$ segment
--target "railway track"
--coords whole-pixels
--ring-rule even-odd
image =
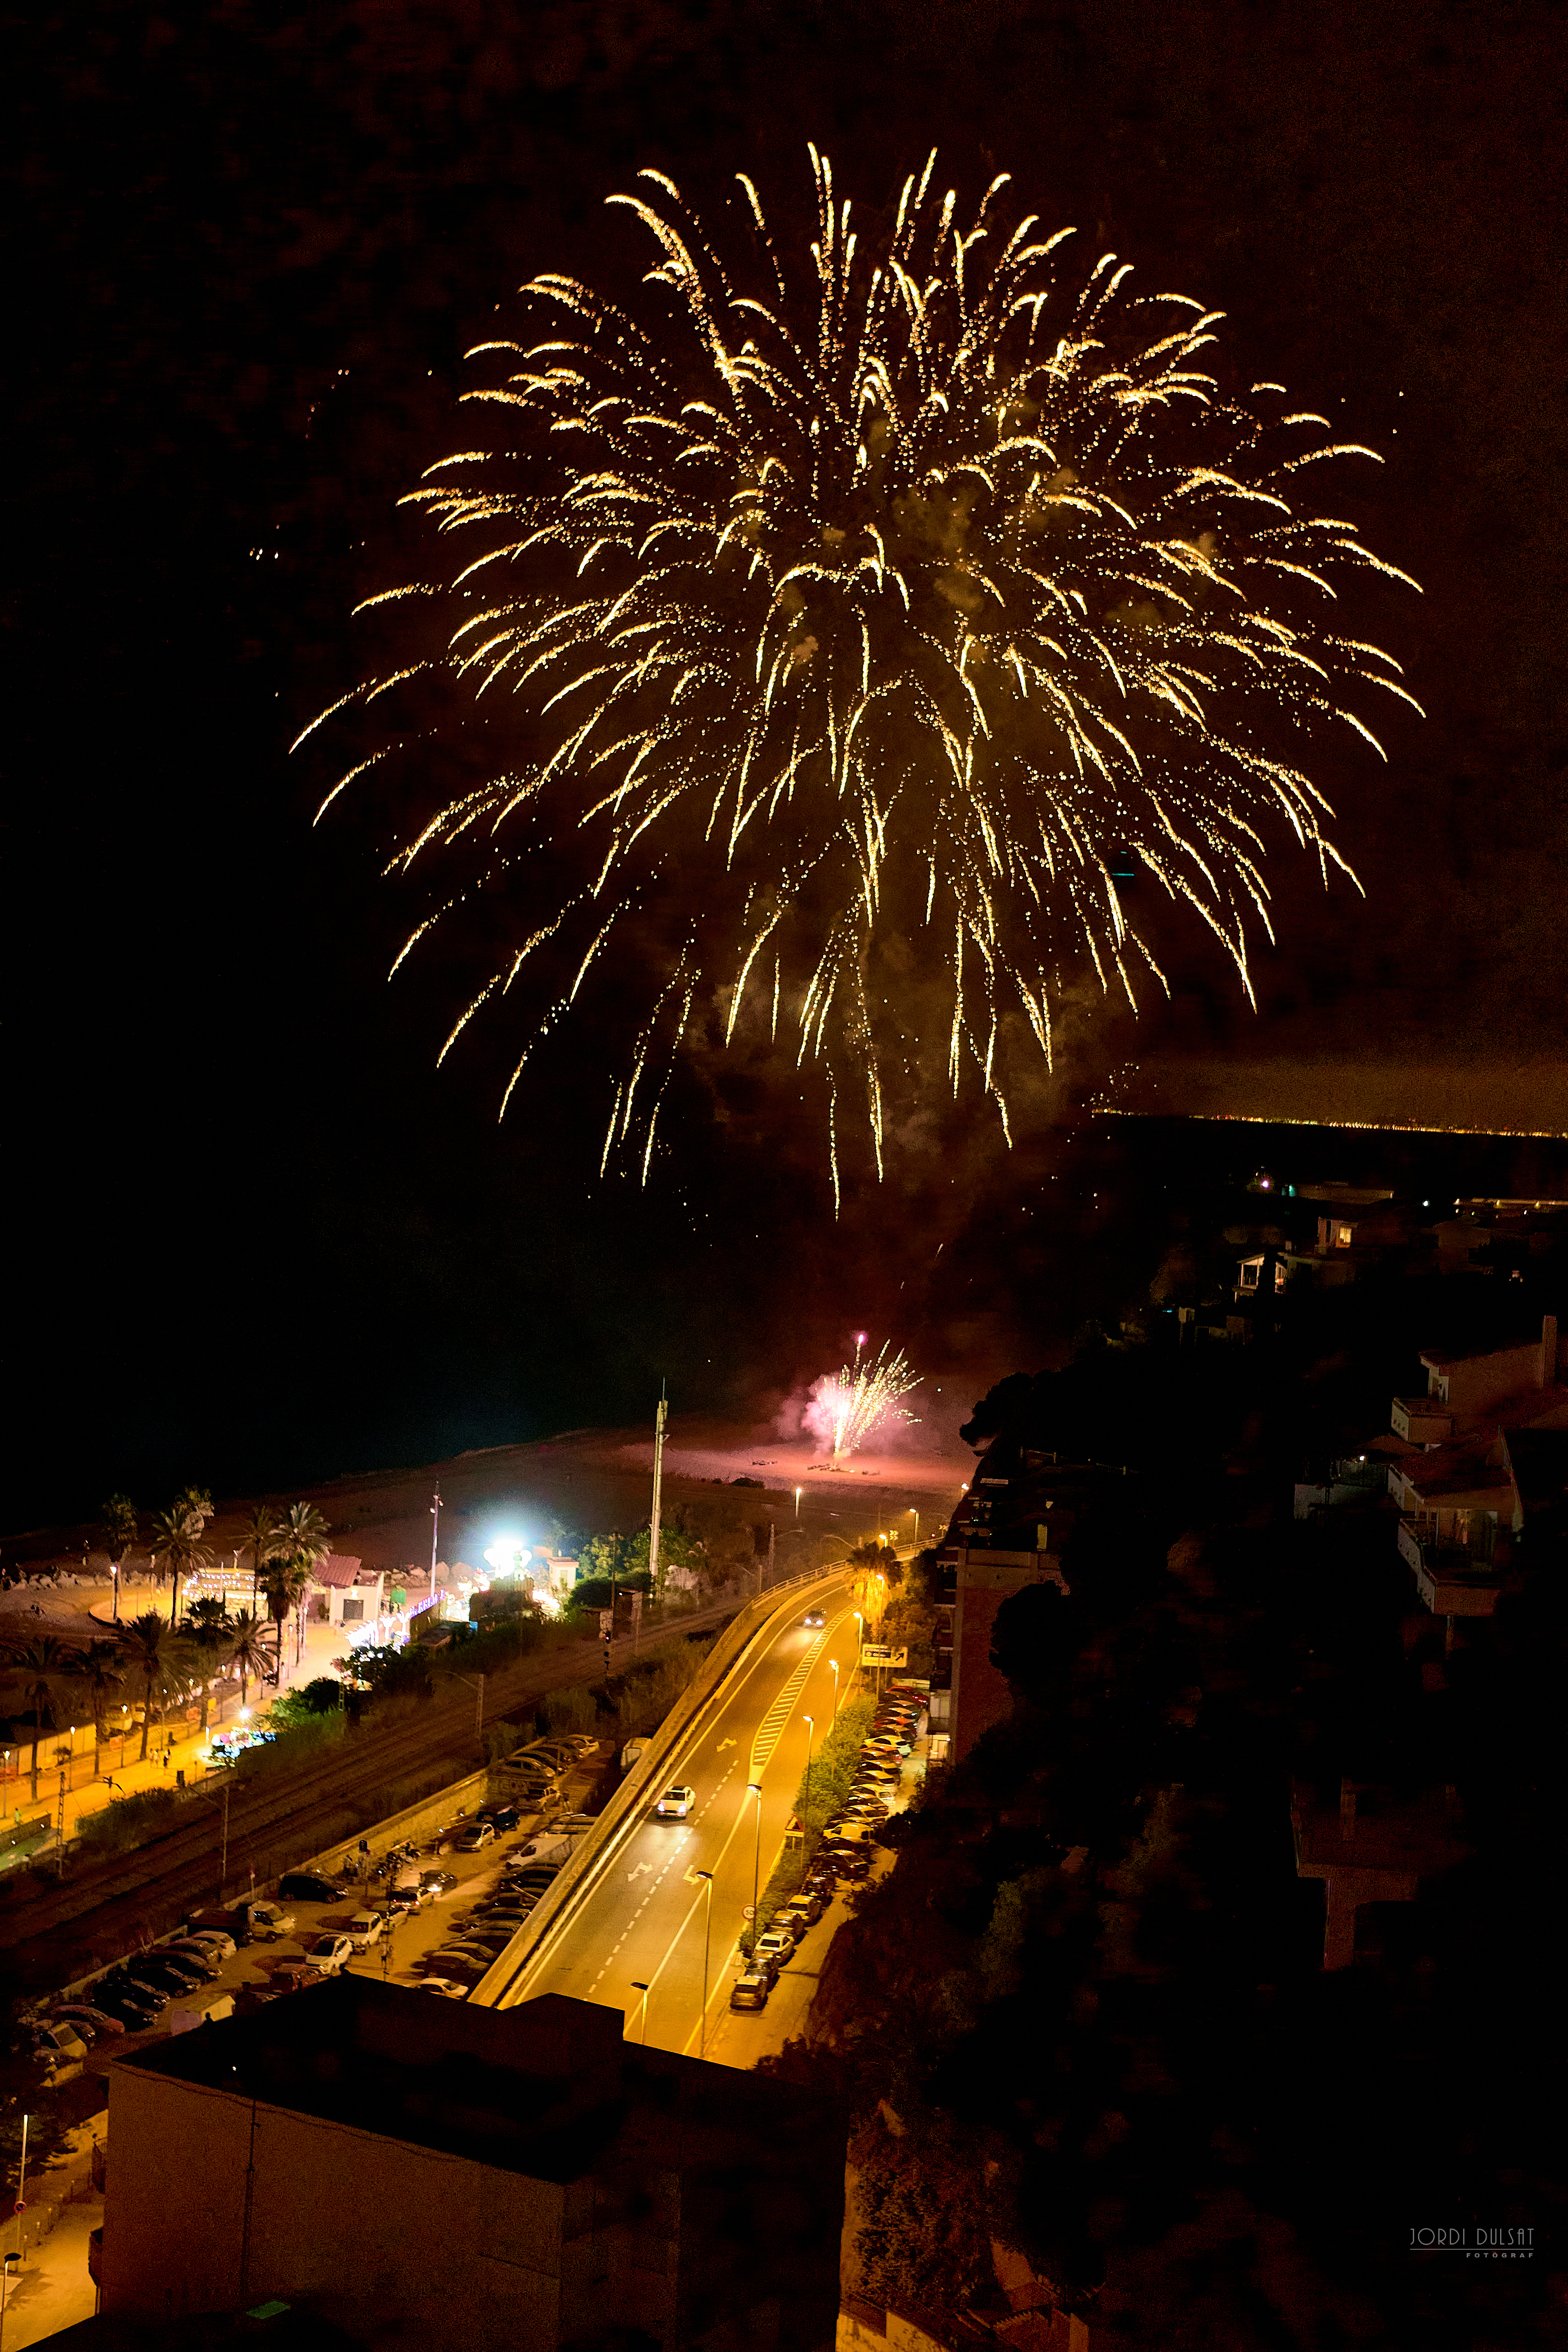
[[[0,1904],[0,1969],[13,1995],[53,1990],[139,1948],[217,1897],[222,1833],[221,1787],[194,1795],[177,1826],[128,1854],[76,1871],[58,1885]],[[229,1782],[226,1885],[264,1887],[293,1862],[363,1831],[363,1804],[367,1788],[391,1789],[405,1775],[449,1766],[454,1779],[476,1762],[476,1698],[466,1685],[416,1704],[406,1717],[377,1729],[373,1720],[293,1774]],[[486,1675],[484,1718],[498,1721],[552,1689],[594,1682],[605,1671],[597,1642],[569,1663],[558,1651]],[[693,1613],[661,1634],[704,1632],[734,1613],[732,1601]],[[611,1645],[610,1671],[632,1663],[632,1640],[624,1636]],[[643,1639],[643,1653],[658,1644],[658,1635]]]

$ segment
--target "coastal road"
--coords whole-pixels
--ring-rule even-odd
[[[685,1783],[696,1792],[691,1812],[685,1821],[643,1820],[616,1845],[600,1876],[559,1934],[550,1938],[499,1997],[503,2008],[550,1991],[624,2009],[629,2035],[671,2051],[698,2055],[712,2040],[737,1970],[736,1946],[756,1885],[764,1885],[778,1858],[807,1760],[809,1715],[814,1753],[833,1722],[836,1682],[847,1695],[857,1661],[858,1629],[846,1585],[807,1590],[773,1631],[744,1657],[694,1728],[673,1750],[661,1785]],[[826,1622],[818,1630],[802,1622],[808,1607],[822,1606]],[[708,1953],[706,2022],[702,2002],[705,1942]],[[712,1872],[710,1919],[710,1895],[697,1871]]]

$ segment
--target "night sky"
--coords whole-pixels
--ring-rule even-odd
[[[1386,455],[1350,507],[1369,542],[1426,587],[1373,613],[1430,718],[1388,725],[1389,769],[1358,758],[1327,779],[1367,901],[1276,860],[1279,949],[1261,961],[1256,1019],[1218,953],[1189,940],[1172,1011],[1139,1024],[1086,1017],[1050,1110],[1066,1111],[1128,1055],[1562,1065],[1563,412],[1562,15],[1553,8],[730,5],[477,5],[29,11],[9,42],[24,234],[12,262],[8,753],[11,1435],[3,1526],[89,1508],[116,1486],[156,1504],[176,1479],[272,1485],[637,1413],[667,1371],[677,1406],[736,1405],[816,1372],[858,1323],[879,1324],[931,1364],[1043,1354],[1093,1301],[1055,1277],[1078,1244],[1072,1201],[1118,1176],[1040,1119],[1010,1158],[977,1108],[963,1107],[834,1223],[823,1149],[777,1091],[694,1077],[676,1097],[675,1152],[648,1192],[594,1182],[605,1088],[592,1052],[495,1125],[504,1048],[482,1034],[435,1073],[458,982],[437,957],[387,988],[401,921],[365,812],[310,830],[321,775],[284,758],[295,728],[355,676],[347,607],[409,562],[391,502],[451,440],[461,355],[532,270],[602,271],[608,194],[650,163],[703,198],[743,168],[771,194],[803,191],[808,138],[832,152],[841,185],[877,206],[931,147],[971,196],[1002,168],[1024,204],[1228,313],[1227,374],[1273,377]],[[1011,1235],[1025,1213],[1052,1234],[1022,1275]]]

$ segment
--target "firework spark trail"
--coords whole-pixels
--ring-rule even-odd
[[[630,1055],[614,1087],[604,1155],[649,1166],[652,1120],[681,1040],[707,1036],[751,1051],[795,1024],[798,1061],[824,1064],[828,1103],[848,1084],[863,1097],[879,1174],[888,1101],[921,1082],[900,1018],[895,969],[945,972],[945,1082],[956,1094],[972,1069],[1007,1125],[1007,1088],[1031,1056],[1051,1065],[1053,1009],[1079,957],[1135,1004],[1140,964],[1164,984],[1115,877],[1132,873],[1206,923],[1247,981],[1248,933],[1268,927],[1265,824],[1282,824],[1329,875],[1328,807],[1294,749],[1341,724],[1380,749],[1349,699],[1369,687],[1408,701],[1391,656],[1321,626],[1347,572],[1405,577],[1361,545],[1353,525],[1290,503],[1318,460],[1374,457],[1263,383],[1237,406],[1207,370],[1219,315],[1175,294],[1136,299],[1114,255],[1064,289],[1055,275],[1064,238],[997,223],[998,179],[966,230],[926,172],[906,184],[891,233],[866,250],[815,149],[818,231],[794,286],[751,183],[742,180],[753,289],[720,262],[661,173],[620,197],[661,251],[636,319],[567,276],[542,274],[521,290],[550,323],[541,341],[479,345],[490,381],[463,396],[496,420],[494,438],[440,461],[411,498],[458,549],[449,577],[369,598],[384,625],[427,629],[433,595],[449,614],[445,652],[406,636],[387,668],[322,714],[344,727],[384,695],[414,698],[400,742],[371,742],[322,803],[403,748],[416,779],[431,772],[431,683],[455,698],[489,781],[409,820],[394,867],[441,852],[468,877],[414,933],[427,938],[481,889],[514,908],[517,940],[461,1014],[539,987],[512,1082],[581,989],[626,1024]]]
[[[913,1424],[918,1418],[903,1408],[900,1401],[919,1385],[921,1376],[912,1370],[901,1351],[889,1355],[888,1342],[869,1362],[863,1357],[864,1335],[859,1336],[853,1362],[841,1367],[837,1375],[825,1375],[813,1384],[804,1416],[805,1425],[830,1449],[834,1457],[858,1450],[879,1427]]]

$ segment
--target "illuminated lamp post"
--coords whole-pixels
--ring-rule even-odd
[[[815,1728],[815,1718],[807,1713],[803,1717],[808,1731],[808,1748],[805,1779],[805,1821],[802,1822],[803,1831],[808,1826],[811,1799],[811,1785]]]
[[[639,2007],[640,2027],[639,2042],[646,2046],[646,2018],[649,1984],[638,1980],[631,1980],[631,1989],[638,1990],[642,1997]]]
[[[840,1684],[839,1679],[840,1670],[839,1662],[836,1659],[831,1659],[826,1662],[835,1677],[834,1721],[836,1721],[840,1694]]]

